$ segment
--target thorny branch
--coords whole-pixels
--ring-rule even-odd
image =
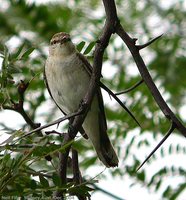
[[[143,45],[136,45],[136,39],[130,37],[120,23],[117,14],[117,12],[114,0],[103,0],[106,15],[106,19],[104,27],[101,35],[95,47],[93,67],[89,88],[86,94],[78,111],[77,112],[60,119],[47,125],[38,128],[39,125],[32,122],[32,121],[25,112],[23,108],[24,98],[24,93],[27,87],[22,81],[20,86],[25,86],[25,88],[20,87],[18,90],[20,97],[19,103],[13,103],[13,107],[8,109],[13,109],[21,114],[25,120],[34,130],[28,133],[26,136],[31,134],[36,131],[39,131],[45,128],[54,124],[59,123],[64,120],[69,118],[74,117],[69,124],[68,134],[64,134],[64,140],[62,146],[75,138],[78,131],[80,129],[88,111],[90,106],[96,90],[99,85],[99,81],[101,76],[101,72],[104,52],[107,47],[109,43],[110,37],[115,33],[120,36],[130,51],[142,77],[142,81],[146,84],[159,107],[164,114],[166,118],[170,120],[172,124],[172,126],[166,135],[142,164],[140,167],[147,161],[153,153],[157,150],[173,131],[175,129],[179,130],[179,132],[186,136],[186,128],[182,123],[175,115],[165,102],[159,91],[154,83],[148,70],[140,54],[140,50],[147,47],[161,36],[157,37]],[[63,184],[67,182],[67,163],[69,152],[72,146],[68,146],[65,153],[59,153],[59,174]],[[77,159],[77,155],[75,151],[73,151],[73,161],[74,177],[76,182],[80,181],[80,174]],[[63,194],[59,191],[54,195],[63,199],[64,199]],[[136,84],[132,89],[136,88],[140,84]]]
[[[114,0],[103,0],[103,2],[106,14],[106,20],[104,28],[99,40],[95,48],[93,67],[89,89],[86,94],[83,100],[83,114],[75,117],[69,129],[67,136],[64,141],[64,143],[70,140],[74,139],[85,118],[91,103],[97,87],[98,87],[99,80],[101,76],[101,71],[103,59],[104,50],[105,50],[109,42],[110,38],[113,33],[117,33],[128,47],[135,61],[143,80],[149,89],[156,102],[164,114],[166,118],[168,118],[174,126],[163,139],[148,158],[156,151],[172,132],[175,128],[179,130],[186,137],[186,129],[179,119],[173,113],[164,100],[152,79],[143,60],[140,55],[139,51],[144,48],[148,46],[156,40],[162,36],[159,36],[150,41],[143,45],[135,45],[137,39],[133,39],[128,35],[119,21]],[[65,153],[60,155],[60,163],[59,170],[61,179],[66,183],[66,170],[67,166],[66,165],[70,147]]]
[[[143,48],[147,47],[161,37],[162,35],[159,36],[151,40],[145,44],[143,45],[136,45],[137,38],[132,38],[128,35],[123,27],[119,22],[116,11],[115,5],[113,6],[115,3],[114,0],[106,1],[103,0],[107,16],[113,17],[113,20],[115,20],[115,26],[113,26],[113,34],[114,32],[118,35],[119,35],[124,42],[127,46],[131,53],[140,73],[142,77],[142,81],[131,88],[133,89],[135,88],[144,81],[151,93],[159,107],[164,114],[166,118],[170,120],[170,121],[174,126],[170,130],[160,142],[157,146],[142,164],[140,167],[149,159],[152,155],[163,143],[169,136],[173,131],[175,129],[176,129],[186,137],[186,129],[184,125],[182,123],[175,115],[169,107],[161,95],[154,82],[153,81],[151,76],[139,52]],[[112,15],[109,15],[110,11],[111,8],[112,10]],[[110,26],[112,25],[111,23]]]
[[[95,48],[94,57],[93,67],[89,88],[83,100],[82,104],[84,113],[82,115],[76,116],[70,126],[67,136],[64,141],[64,143],[65,143],[73,139],[74,139],[84,120],[88,111],[97,88],[99,86],[99,82],[101,75],[101,73],[103,58],[104,51],[109,43],[110,38],[115,29],[115,28],[119,21],[118,20],[116,12],[115,2],[112,0],[103,0],[104,5],[106,14],[106,18],[105,27],[104,25],[103,31]],[[69,146],[69,150],[68,148],[64,154],[60,153],[60,161],[59,172],[61,180],[63,180],[65,184],[66,182],[66,175],[67,161],[70,148]],[[59,191],[56,196],[59,197],[57,196],[63,197],[63,196]]]
[[[170,135],[174,130],[175,129],[175,125],[176,124],[172,123],[170,128],[166,134],[164,138],[163,136],[163,138],[152,151],[148,156],[143,162],[137,169],[137,172],[145,163],[156,151],[164,142]]]
[[[121,107],[125,109],[134,120],[138,125],[140,128],[141,126],[140,124],[135,117],[130,111],[121,101],[117,96],[117,95],[112,92],[109,88],[104,85],[105,84],[100,83],[100,86],[106,91],[119,103]]]
[[[117,26],[116,32],[121,38],[125,43],[129,49],[137,66],[140,73],[145,83],[146,84],[159,107],[164,114],[167,119],[171,121],[171,123],[174,123],[177,129],[186,137],[186,129],[179,119],[178,119],[169,107],[161,95],[154,82],[153,81],[151,76],[141,56],[140,55],[138,46],[136,46],[134,40],[125,32],[124,28],[121,25]]]

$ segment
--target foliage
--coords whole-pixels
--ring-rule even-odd
[[[48,101],[42,73],[47,54],[46,48],[51,37],[54,33],[62,31],[71,33],[72,39],[76,42],[78,50],[85,54],[91,60],[95,43],[102,29],[105,18],[102,4],[98,1],[84,1],[80,0],[72,1],[51,2],[46,4],[28,3],[23,0],[8,0],[4,9],[0,9],[0,53],[2,60],[0,75],[0,107],[5,110],[9,109],[19,112],[14,108],[20,100],[20,94],[18,90],[21,80],[29,84],[24,97],[24,108],[27,114],[35,124],[38,119],[38,109]],[[120,167],[111,171],[112,175],[124,177],[129,176],[134,185],[139,184],[155,191],[162,191],[162,198],[175,199],[185,190],[185,177],[186,169],[182,166],[164,164],[160,163],[157,169],[151,171],[150,177],[146,176],[149,168],[160,159],[162,160],[174,154],[178,156],[185,155],[186,149],[182,143],[174,143],[169,146],[167,151],[162,148],[160,152],[153,156],[150,163],[139,173],[135,171],[142,159],[139,152],[145,152],[159,136],[167,131],[169,124],[164,118],[144,83],[134,90],[120,97],[132,111],[142,125],[141,131],[131,118],[118,105],[106,106],[106,113],[109,126],[109,133],[120,158]],[[143,53],[154,80],[169,104],[177,114],[184,103],[186,83],[185,79],[186,65],[185,50],[186,34],[185,24],[184,20],[186,13],[184,1],[174,1],[168,6],[163,6],[163,1],[138,1],[134,0],[126,1],[117,0],[118,15],[127,32],[135,38],[139,38],[138,42],[142,44],[161,33],[165,33],[162,39],[149,47]],[[26,123],[15,130],[1,122],[3,134],[8,133],[9,137],[5,142],[1,143],[0,172],[0,195],[5,196],[27,196],[32,195],[36,197],[49,196],[58,188],[75,193],[79,191],[89,194],[92,189],[87,184],[73,185],[75,184],[62,185],[56,172],[57,164],[56,152],[66,150],[59,145],[63,138],[55,134],[51,134],[41,138],[39,134],[18,140],[31,127]],[[102,81],[114,91],[121,91],[134,85],[140,78],[127,49],[117,37],[113,36],[104,55],[103,77]],[[90,144],[81,139],[72,144],[83,159],[79,166],[84,170],[93,165],[98,165],[95,154],[91,157],[86,156],[86,152],[93,152]],[[60,114],[55,105],[51,103],[50,109],[42,111],[43,120],[46,124]],[[175,186],[170,183],[164,186],[165,181],[164,177],[173,177],[178,176],[183,179]],[[12,41],[17,43],[12,46]],[[63,132],[66,127],[62,127]]]

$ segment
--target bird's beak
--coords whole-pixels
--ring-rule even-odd
[[[60,43],[62,44],[67,42],[70,41],[71,41],[70,36],[68,35],[64,35],[66,36],[62,36],[64,37],[62,38]]]

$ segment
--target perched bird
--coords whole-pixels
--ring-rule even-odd
[[[84,56],[77,51],[75,46],[72,42],[69,34],[63,32],[59,32],[53,36],[50,42],[49,51],[49,55],[46,62],[44,73],[46,84],[50,94],[52,98],[63,113],[66,114],[72,113],[77,111],[79,107],[81,101],[84,97],[88,89],[92,70],[91,66]],[[102,95],[99,87],[93,99],[89,112],[88,112],[83,124],[82,127],[88,136],[92,143],[96,151],[99,158],[103,163],[107,167],[113,167],[118,166],[118,158],[115,152],[107,134],[107,127],[104,109]]]

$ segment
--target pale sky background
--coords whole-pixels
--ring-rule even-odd
[[[160,200],[160,195],[165,187],[165,185],[160,187],[163,189],[156,193],[152,190],[153,191],[148,191],[145,187],[138,185],[131,187],[128,186],[132,183],[131,178],[126,176],[113,178],[108,171],[113,169],[106,169],[102,174],[107,175],[107,179],[102,179],[101,175],[96,178],[99,182],[98,187],[102,188],[114,194],[123,199],[130,200],[140,199],[145,200]],[[146,165],[143,167],[147,169],[147,177],[149,178],[152,171],[156,171],[156,169],[159,169],[158,165],[167,165],[167,163],[171,165],[173,163],[178,166],[183,166],[183,163],[186,163],[186,157],[181,156],[177,155],[172,155],[170,156],[166,156],[163,160],[159,155],[160,159],[151,165]],[[1,121],[4,120],[6,125],[12,128],[18,129],[24,121],[20,115],[14,112],[10,111],[0,111],[0,117]],[[175,136],[170,136],[163,146],[164,151],[168,153],[168,148],[170,144],[180,144],[185,145],[185,142],[180,134]],[[161,139],[163,137],[158,137],[160,138],[156,141],[152,138],[151,145],[147,151],[147,147],[144,149],[140,148],[140,153],[138,149],[134,149],[139,158],[144,159],[145,157],[152,149]],[[106,167],[95,167],[93,166],[86,170],[83,175],[87,177],[91,178],[102,172]],[[113,199],[101,192],[97,192],[92,195],[92,200],[96,200],[100,199],[107,200],[111,200]],[[165,182],[165,184],[171,184],[176,186],[179,181],[179,177],[173,177],[169,176]],[[182,117],[186,122],[186,102],[180,111]],[[162,1],[162,5],[167,6],[177,0],[165,1],[167,0]],[[186,200],[186,191],[179,196],[178,200]],[[42,3],[47,2],[52,0],[35,0],[38,3]],[[3,131],[0,130],[0,137],[1,141],[5,139],[4,135],[2,136]],[[108,105],[110,102],[110,98],[104,98],[104,100]],[[137,136],[141,137],[140,135],[136,134],[137,130],[135,133],[129,133]],[[105,77],[110,75],[103,71]],[[27,0],[27,2],[33,2],[34,0]],[[122,144],[124,149],[127,144]],[[41,114],[45,108],[41,108]],[[158,156],[160,151],[159,149],[156,155]],[[0,0],[0,3],[2,3],[2,0]],[[111,101],[111,105],[114,103]],[[145,135],[141,136],[145,138]],[[186,8],[186,2],[185,5]],[[124,165],[121,166],[124,167]]]

